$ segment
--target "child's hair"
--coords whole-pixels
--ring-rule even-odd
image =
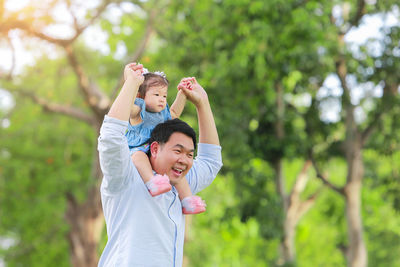
[[[144,81],[140,86],[138,92],[138,97],[144,99],[147,91],[150,87],[159,86],[168,86],[169,84],[169,82],[166,77],[162,72],[161,74],[148,72],[148,73],[143,74],[144,76]]]

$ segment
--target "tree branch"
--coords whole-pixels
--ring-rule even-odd
[[[110,105],[110,102],[108,98],[103,92],[99,90],[97,86],[90,82],[89,79],[84,72],[82,67],[79,63],[71,46],[66,46],[65,50],[71,66],[77,76],[79,88],[80,88],[87,102],[90,107],[99,117],[103,117]]]
[[[83,33],[85,29],[92,25],[103,13],[110,4],[115,3],[119,3],[123,0],[104,0],[101,5],[98,6],[94,11],[94,15],[83,25],[79,25],[79,24],[76,17],[73,13],[69,8],[70,13],[74,20],[74,27],[76,32],[75,36],[70,39],[70,43],[74,41]]]
[[[358,0],[357,3],[357,11],[354,16],[350,21],[351,25],[357,27],[359,24],[361,20],[361,19],[366,12],[365,7],[365,0]]]
[[[389,84],[385,82],[384,92],[383,97],[380,98],[381,102],[382,105],[380,109],[378,109],[379,111],[374,114],[374,118],[372,120],[364,130],[361,134],[361,140],[363,146],[367,141],[370,136],[377,127],[379,125],[378,121],[379,122],[387,111],[392,108],[392,104],[385,103],[385,99],[390,99],[396,96],[397,92],[398,84]]]
[[[376,128],[383,114],[383,110],[382,112],[380,111],[381,112],[377,112],[372,120],[362,133],[361,136],[361,140],[363,146],[367,141],[370,136]]]
[[[13,14],[2,20],[0,26],[0,32],[5,33],[11,30],[15,29],[19,29],[23,31],[27,34],[38,38],[45,41],[64,47],[69,45],[75,41],[84,31],[84,30],[95,22],[105,10],[109,4],[114,3],[118,3],[122,0],[104,0],[95,10],[93,17],[85,24],[80,26],[75,16],[70,8],[68,8],[72,17],[74,21],[73,26],[75,32],[74,36],[68,39],[58,38],[53,37],[44,33],[37,29],[32,25],[33,18],[24,20],[18,19],[18,14]]]
[[[90,125],[92,126],[96,125],[96,120],[94,117],[75,107],[62,105],[57,103],[53,103],[30,92],[24,91],[19,91],[17,92],[29,98],[32,100],[37,104],[41,106],[44,110],[51,112],[62,114],[79,120],[85,122]]]
[[[131,55],[126,63],[126,64],[130,62],[137,62],[138,60],[143,54],[144,53],[151,36],[153,32],[153,23],[155,16],[159,13],[154,10],[153,9],[150,13],[147,23],[145,32],[139,44],[137,49],[135,50],[134,54]],[[117,85],[115,86],[113,90],[110,98],[113,99],[115,98],[118,91],[122,86],[124,82],[124,75],[122,74],[119,79]]]
[[[5,34],[12,30],[17,29],[21,30],[28,35],[39,38],[40,39],[57,45],[64,46],[68,45],[71,41],[70,39],[65,39],[55,38],[45,34],[34,28],[31,21],[27,19],[25,20],[20,20],[13,16],[11,16],[6,19],[6,20],[1,22],[0,27],[0,32],[4,34]]]
[[[314,168],[316,172],[317,178],[318,178],[327,186],[338,193],[344,196],[344,188],[341,188],[336,186],[329,182],[327,178],[323,175],[319,169],[315,160],[312,155],[310,157]]]
[[[322,187],[315,192],[315,193],[309,197],[308,197],[306,201],[300,203],[297,210],[295,220],[296,224],[297,224],[299,220],[303,217],[314,204],[322,189]]]
[[[311,160],[307,160],[304,164],[302,169],[297,176],[296,180],[291,192],[288,197],[289,201],[287,212],[287,218],[292,218],[295,225],[296,225],[300,219],[306,212],[311,206],[311,202],[302,202],[299,195],[303,192],[308,180],[307,172],[312,163],[311,164]]]
[[[298,175],[296,179],[295,183],[290,194],[289,193],[289,198],[291,203],[296,199],[298,199],[301,193],[302,192],[303,192],[308,180],[307,172],[309,168],[312,164],[311,160],[307,160],[304,164],[302,169]]]
[[[304,0],[300,1],[295,2],[294,6],[293,4],[293,9],[301,8],[301,7],[306,5],[308,2],[308,0]]]

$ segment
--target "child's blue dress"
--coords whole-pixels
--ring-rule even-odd
[[[157,124],[164,122],[172,118],[170,112],[168,104],[167,104],[165,109],[157,113],[146,111],[145,101],[141,98],[135,98],[135,104],[139,106],[141,109],[140,115],[143,122],[137,125],[132,125],[129,123],[127,131],[125,135],[127,138],[131,156],[134,151],[142,151],[146,153],[149,149],[149,145],[148,142],[150,138],[151,133]]]

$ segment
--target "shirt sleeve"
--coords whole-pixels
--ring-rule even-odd
[[[193,163],[192,167],[186,176],[192,192],[194,194],[196,194],[205,188],[210,185],[217,175],[223,164],[222,161],[221,151],[221,147],[216,145],[211,144],[199,143],[197,156]]]
[[[103,173],[102,189],[111,194],[114,194],[122,190],[127,185],[129,174],[133,171],[134,167],[131,161],[127,140],[124,134],[126,132],[128,125],[128,121],[123,121],[110,117],[106,115],[100,130],[100,135],[98,139],[98,147],[100,163],[100,166]]]

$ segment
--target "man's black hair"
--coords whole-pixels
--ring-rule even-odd
[[[164,122],[157,125],[153,130],[150,137],[149,142],[150,145],[155,141],[159,143],[160,144],[165,144],[173,133],[178,132],[182,133],[186,135],[192,139],[194,146],[195,150],[197,145],[196,138],[196,134],[192,127],[190,126],[185,122],[177,118],[176,119],[168,120]],[[148,155],[150,156],[150,151],[149,149]]]

